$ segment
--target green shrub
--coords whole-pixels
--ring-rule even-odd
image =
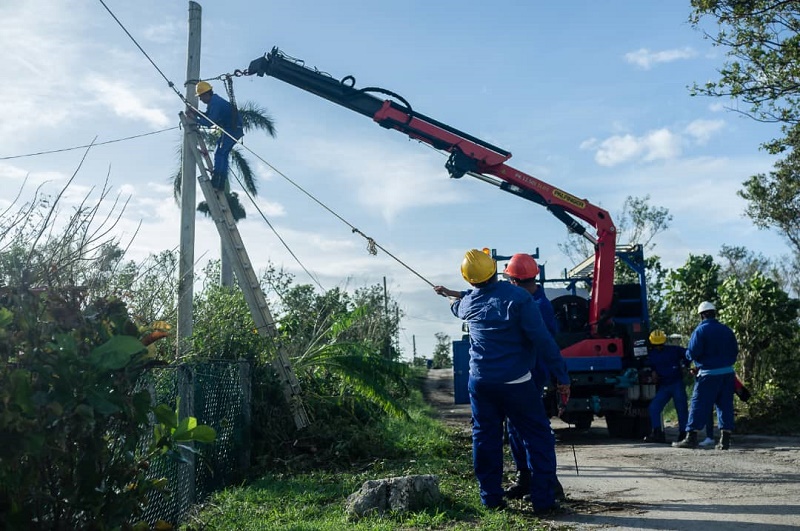
[[[126,306],[116,299],[99,299],[85,306],[81,289],[48,290],[3,288],[0,298],[0,528],[15,529],[111,529],[134,521],[147,502],[148,493],[165,488],[164,479],[148,477],[149,460],[159,455],[177,455],[181,441],[212,441],[215,433],[209,427],[197,426],[194,418],[179,419],[170,405],[153,406],[149,390],[137,388],[137,382],[149,368],[160,363],[138,337],[139,331],[129,318]],[[155,430],[151,432],[150,412],[156,417]]]

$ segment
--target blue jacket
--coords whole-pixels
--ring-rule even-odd
[[[507,282],[495,281],[486,286],[466,291],[461,299],[454,302],[451,308],[452,314],[468,323],[470,342],[470,374],[472,378],[490,383],[505,383],[521,378],[535,365],[535,356],[542,356],[547,360],[561,359],[559,349],[544,324],[538,306],[527,291]]]
[[[237,111],[236,115],[237,119],[235,125],[233,122],[233,114],[234,108],[230,103],[216,94],[212,94],[206,109],[205,114],[208,119],[198,115],[196,120],[199,125],[207,127],[211,127],[216,123],[235,138],[238,139],[243,136],[243,125],[241,116]]]
[[[685,349],[675,345],[659,345],[657,346],[651,346],[648,352],[648,360],[650,365],[658,376],[658,383],[661,385],[670,385],[682,379],[683,375],[682,368],[688,366],[688,362],[685,355]]]
[[[705,319],[697,327],[692,334],[686,352],[686,357],[695,363],[696,367],[702,372],[711,370],[715,373],[722,373],[716,370],[731,372],[738,355],[738,343],[732,330],[715,319]]]
[[[546,327],[554,338],[559,332],[559,327],[552,304],[546,296],[543,286],[539,286],[537,290],[532,295],[540,310],[541,315]]]
[[[560,383],[566,384],[570,382],[565,361],[559,352],[559,357],[537,356],[535,367],[533,369],[533,374],[537,387],[540,389],[550,381],[550,376],[554,374],[559,384]],[[532,295],[539,309],[546,327],[554,339],[559,332],[559,327],[552,304],[545,294],[543,286],[540,286]]]

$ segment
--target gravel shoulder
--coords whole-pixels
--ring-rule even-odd
[[[603,420],[597,418],[589,430],[578,431],[555,419],[552,424],[558,438],[557,451],[560,478],[568,497],[564,512],[551,522],[562,529],[591,530],[595,529],[618,530],[657,529],[662,530],[779,530],[800,529],[800,437],[779,437],[763,435],[734,435],[731,449],[727,451],[711,449],[684,450],[661,444],[649,444],[609,438]],[[435,408],[443,422],[454,429],[469,432],[470,406],[453,404],[452,369],[430,370],[426,383],[426,399]],[[668,438],[674,440],[678,430],[668,427]],[[509,476],[514,467],[507,455]]]

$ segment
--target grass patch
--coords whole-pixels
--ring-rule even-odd
[[[383,445],[369,461],[343,471],[334,462],[330,469],[299,473],[268,473],[248,484],[215,493],[201,506],[197,507],[182,529],[186,531],[238,529],[242,531],[271,530],[279,531],[402,530],[417,529],[480,530],[517,529],[538,530],[555,529],[532,516],[529,504],[501,512],[485,510],[480,503],[477,482],[472,471],[471,440],[468,433],[449,430],[433,418],[432,410],[423,402],[421,393],[414,392],[408,407],[411,417],[410,421],[386,418],[375,429]],[[433,474],[439,477],[442,500],[438,506],[415,512],[377,515],[355,520],[348,519],[345,509],[346,498],[368,480],[417,474]]]

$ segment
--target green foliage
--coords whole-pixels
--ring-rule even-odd
[[[713,257],[709,255],[702,255],[698,256],[690,254],[684,266],[668,272],[666,283],[666,299],[672,319],[672,326],[671,331],[688,337],[696,326],[699,321],[697,314],[698,305],[705,300],[713,302],[717,300],[717,289],[720,283],[719,276],[720,265],[714,263]]]
[[[449,335],[440,332],[435,333],[436,343],[432,358],[432,368],[437,369],[453,367],[451,353],[451,340]]]
[[[211,441],[215,437],[212,429],[196,425],[196,419],[166,415],[165,405],[157,408],[156,438],[148,436],[152,398],[148,390],[137,388],[137,383],[149,368],[160,363],[138,338],[139,331],[129,318],[126,305],[117,299],[98,299],[84,307],[81,290],[4,289],[0,298],[0,495],[0,523],[4,528],[33,529],[111,529],[134,520],[146,504],[149,493],[164,489],[165,480],[147,476],[150,458],[177,450],[176,444],[187,441]]]
[[[387,355],[387,333],[396,329],[399,312],[389,313],[389,321],[384,323],[387,308],[395,308],[396,303],[386,297],[378,286],[359,289],[352,295],[337,288],[319,295],[310,285],[293,286],[291,278],[273,269],[267,272],[265,280],[280,298],[277,319],[278,336],[270,341],[256,333],[250,313],[241,292],[206,283],[196,299],[192,357],[198,359],[246,359],[253,362],[253,393],[254,457],[257,463],[272,467],[277,465],[297,469],[334,459],[344,464],[362,457],[374,443],[369,426],[387,416],[408,417],[400,401],[407,393],[408,366],[396,360],[396,352],[390,348]],[[270,364],[279,343],[288,356],[302,388],[304,405],[312,420],[312,425],[298,434],[287,420],[287,413],[280,385]],[[206,279],[214,278],[216,263],[206,270]]]
[[[747,201],[746,213],[759,228],[774,228],[786,239],[795,255],[800,255],[800,229],[797,222],[800,216],[800,126],[793,126],[786,141],[791,150],[784,159],[776,162],[774,168],[768,175],[760,174],[752,176],[743,183],[744,188],[737,193]]]
[[[672,326],[672,316],[666,300],[666,291],[668,271],[661,265],[660,257],[655,255],[645,256],[645,274],[647,289],[647,299],[651,330],[658,329],[667,330],[671,330]]]
[[[689,19],[695,27],[701,27],[701,20],[707,17],[717,23],[717,35],[704,34],[716,46],[724,48],[729,59],[719,70],[719,80],[693,86],[693,94],[733,98],[749,105],[749,115],[760,121],[778,122],[786,124],[800,123],[800,91],[796,82],[800,75],[800,6],[797,2],[774,0],[692,0],[693,11]]]
[[[191,354],[192,360],[224,359],[232,360],[243,359],[252,361],[257,360],[265,360],[270,347],[269,341],[260,335],[255,326],[250,310],[240,290],[211,284],[206,286],[204,290],[195,296],[194,306],[194,323]]]
[[[772,280],[759,273],[755,273],[744,282],[734,277],[728,277],[719,288],[720,318],[733,329],[740,347],[738,363],[740,378],[757,394],[771,383],[791,392],[800,392],[800,386],[797,381],[800,363],[797,359],[798,343],[800,301],[791,298]]]
[[[800,233],[796,222],[800,213],[800,187],[798,178],[800,138],[800,86],[797,82],[800,71],[800,4],[794,1],[762,0],[692,0],[693,12],[689,20],[698,28],[705,18],[717,23],[717,35],[705,34],[715,45],[725,49],[728,60],[719,71],[720,79],[693,86],[693,94],[729,98],[746,104],[744,113],[759,121],[781,123],[784,136],[765,143],[763,147],[773,154],[787,153],[786,158],[775,163],[775,170],[767,174],[757,174],[747,179],[738,194],[747,201],[746,213],[758,227],[776,229],[788,242],[794,257],[787,280],[787,286],[800,270]],[[793,293],[799,293],[795,284]]]

